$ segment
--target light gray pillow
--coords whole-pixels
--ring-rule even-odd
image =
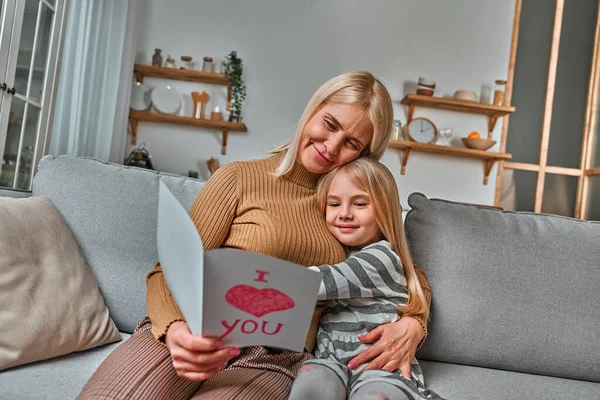
[[[41,196],[24,199],[0,198],[0,370],[20,365],[84,350],[120,340],[120,335],[108,312],[95,279],[86,262],[70,230],[60,214],[47,198]]]

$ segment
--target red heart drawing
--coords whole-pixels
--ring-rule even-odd
[[[294,301],[284,293],[275,289],[270,288],[260,289],[247,285],[237,285],[230,288],[225,295],[226,302],[238,309],[258,317],[274,312],[286,310],[295,307]]]

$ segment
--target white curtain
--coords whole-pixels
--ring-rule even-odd
[[[134,46],[135,16],[139,6],[139,0],[70,0],[66,31],[61,60],[59,86],[55,107],[49,154],[58,155],[64,154],[93,157],[104,161],[123,162],[126,145],[127,119],[134,55]]]

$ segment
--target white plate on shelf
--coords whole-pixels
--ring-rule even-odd
[[[181,96],[175,89],[170,86],[169,85],[156,87],[152,92],[151,99],[153,104],[157,111],[161,113],[168,114],[174,114],[178,112],[181,106]]]
[[[152,101],[151,98],[151,89],[139,82],[133,82],[131,90],[131,95],[130,108],[135,110],[142,111],[147,110],[150,106]]]

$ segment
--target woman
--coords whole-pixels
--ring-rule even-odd
[[[271,152],[275,154],[267,159],[233,163],[220,167],[203,188],[189,211],[207,250],[222,247],[231,247],[265,254],[307,266],[338,263],[346,258],[344,249],[329,232],[316,204],[316,185],[320,176],[359,157],[381,158],[385,150],[392,130],[393,111],[391,99],[383,84],[368,72],[358,71],[340,75],[328,81],[313,94],[290,141]],[[147,306],[149,317],[141,321],[133,336],[106,359],[85,387],[79,398],[176,399],[286,399],[300,365],[313,356],[309,352],[279,351],[262,347],[223,348],[217,339],[192,335],[165,282],[161,269],[158,264],[147,278]],[[403,317],[399,321],[380,326],[361,338],[366,343],[379,341],[350,362],[358,366],[368,361],[367,369],[399,370],[410,379],[410,364],[418,346],[426,336],[426,318]],[[321,307],[317,308],[306,343],[307,351],[313,350]],[[421,271],[416,270],[429,303],[429,287]]]

